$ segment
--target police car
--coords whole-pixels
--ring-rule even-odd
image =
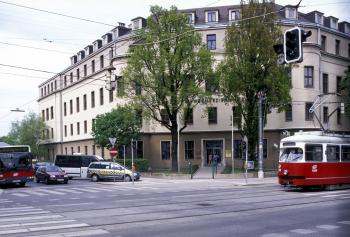
[[[96,182],[100,180],[119,180],[132,181],[132,177],[133,177],[135,181],[140,179],[140,175],[136,172],[132,172],[132,171],[115,162],[108,162],[103,161],[99,162],[91,162],[87,170],[87,177],[91,179],[91,181]]]

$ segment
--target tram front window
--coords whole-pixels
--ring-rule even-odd
[[[284,148],[279,160],[282,162],[289,162],[302,160],[303,156],[303,150],[300,148]]]

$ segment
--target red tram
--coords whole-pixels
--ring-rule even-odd
[[[283,138],[280,143],[280,152],[278,176],[280,185],[300,187],[307,187],[318,186],[325,187],[333,185],[339,185],[350,184],[350,136],[320,132],[299,132],[292,136]]]

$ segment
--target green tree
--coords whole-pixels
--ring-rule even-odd
[[[345,114],[348,116],[350,116],[350,65],[347,70],[345,72],[345,76],[342,81],[341,84],[343,91],[344,89],[345,103]]]
[[[275,11],[274,5],[273,1],[263,1],[251,0],[247,3],[241,0],[241,15],[242,19],[237,26],[234,24],[228,29],[225,41],[225,56],[218,68],[218,74],[220,79],[221,91],[225,97],[231,101],[237,106],[237,110],[243,118],[243,124],[238,124],[239,128],[243,136],[247,136],[249,149],[249,159],[253,161],[256,157],[256,147],[258,140],[258,92],[263,92],[267,99],[265,102],[265,112],[274,107],[282,110],[290,101],[290,90],[291,84],[283,66],[277,65],[276,61],[277,57],[273,49],[273,45],[278,44],[282,34],[281,33],[279,27],[276,23],[274,14],[267,14]]]
[[[147,29],[138,31],[135,44],[130,49],[130,57],[126,68],[123,73],[124,77],[129,84],[128,96],[142,109],[143,116],[150,118],[162,125],[170,131],[172,143],[171,150],[171,168],[176,171],[178,166],[177,159],[177,136],[178,128],[181,132],[187,125],[187,120],[191,115],[191,111],[201,98],[207,95],[202,86],[204,82],[212,76],[212,66],[213,60],[211,54],[202,42],[201,35],[195,31],[192,25],[188,24],[187,17],[185,14],[180,14],[175,6],[172,7],[168,10],[155,5],[150,8],[151,15],[147,20]],[[142,88],[142,92],[134,90],[135,86],[138,88]],[[181,114],[182,122],[178,121]]]
[[[44,132],[46,128],[45,124],[40,117],[40,116],[32,112],[27,115],[20,121],[13,122],[11,129],[7,137],[11,139],[13,145],[30,145],[31,149],[34,156],[40,157],[45,155],[46,149],[39,144],[44,138]]]
[[[99,115],[96,118],[95,124],[92,129],[92,134],[95,140],[95,143],[102,147],[110,147],[111,145],[108,139],[113,137],[117,138],[117,145],[126,145],[130,144],[132,138],[135,140],[139,138],[140,130],[141,125],[140,120],[137,116],[137,114],[134,109],[130,104],[125,106],[121,106],[114,109],[111,112]]]

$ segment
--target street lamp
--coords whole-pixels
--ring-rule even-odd
[[[9,111],[14,112],[25,112],[25,110],[22,110],[18,108],[16,108]]]

